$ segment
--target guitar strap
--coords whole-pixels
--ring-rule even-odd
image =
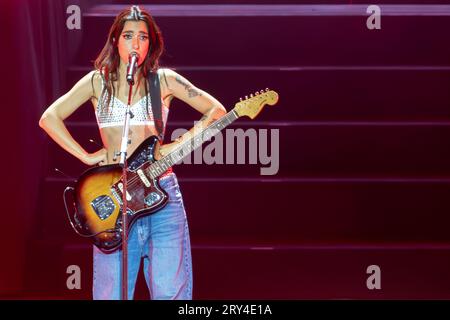
[[[149,72],[149,81],[150,89],[149,87],[151,102],[151,106],[155,125],[156,131],[157,129],[158,136],[161,142],[163,141],[164,133],[164,124],[162,118],[162,109],[161,100],[160,85],[158,73],[156,72]]]

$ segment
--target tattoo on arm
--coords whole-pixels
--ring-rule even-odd
[[[199,96],[203,95],[198,91],[196,89],[192,88],[192,85],[191,85],[182,79],[178,76],[176,76],[176,81],[182,85],[188,93],[188,95],[190,98],[198,96]]]

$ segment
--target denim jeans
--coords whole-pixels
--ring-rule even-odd
[[[188,300],[192,299],[192,268],[190,242],[188,225],[182,197],[176,176],[172,173],[160,179],[160,185],[169,194],[169,201],[165,207],[153,214],[139,218],[134,224],[129,232],[128,245],[128,299],[133,299],[135,285],[142,257],[144,262],[144,276],[152,299],[179,299]],[[93,254],[93,299],[114,300],[121,298],[121,264],[122,250],[119,249],[111,253],[104,253],[94,245]]]

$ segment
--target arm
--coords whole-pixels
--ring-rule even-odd
[[[91,83],[91,78],[95,71],[92,71],[77,82],[71,90],[59,98],[47,108],[41,117],[39,123],[40,127],[44,129],[55,142],[68,152],[76,157],[81,161],[88,165],[93,165],[106,160],[106,151],[104,148],[92,154],[90,154],[83,149],[74,139],[69,132],[64,124],[64,120],[80,107],[83,103],[90,99],[93,95]]]
[[[226,114],[226,109],[218,100],[206,92],[196,87],[185,78],[174,71],[169,69],[162,69],[162,79],[161,83],[163,83],[168,96],[175,97],[183,101],[204,115],[188,132],[187,132],[177,139],[175,143],[169,144],[170,147],[162,148],[161,152],[163,155],[173,149],[177,144],[190,137],[196,132],[206,127],[213,122]]]

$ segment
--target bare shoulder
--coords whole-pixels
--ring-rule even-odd
[[[101,88],[101,75],[99,71],[97,70],[92,70],[82,77],[73,87],[69,93],[77,94],[78,93],[82,93],[83,95],[84,96],[88,98],[92,97],[96,97],[95,93]]]
[[[174,85],[187,84],[193,85],[186,78],[178,73],[174,70],[166,68],[163,69],[159,69],[161,73],[162,80],[166,82],[166,85],[170,87]]]
[[[159,68],[157,72],[158,74],[161,86],[162,89],[166,89],[170,90],[170,80],[173,75],[174,71],[172,69],[166,68]]]
[[[94,90],[97,83],[101,83],[101,78],[99,78],[100,74],[97,74],[95,70],[88,73],[81,78],[68,92],[60,97],[47,108],[43,115],[50,114],[54,115],[63,120],[69,116],[83,104],[94,96]]]
[[[101,93],[103,81],[103,77],[100,71],[98,70],[92,70],[92,71],[88,73],[87,77],[88,77],[92,92],[92,98],[98,100],[99,97]]]
[[[161,94],[164,100],[169,97],[169,100],[166,101],[167,105],[169,103],[173,97],[173,91],[172,93],[173,84],[171,85],[173,75],[174,71],[168,68],[161,68],[156,72],[158,73],[161,91]]]
[[[158,71],[158,73],[160,77],[164,77],[164,76],[168,77],[174,74],[175,72],[175,71],[169,68],[159,68]]]
[[[92,70],[83,76],[72,88],[66,95],[72,98],[77,97],[75,98],[87,100],[95,96],[94,91],[98,91],[101,86],[101,77],[100,73],[96,70]]]

